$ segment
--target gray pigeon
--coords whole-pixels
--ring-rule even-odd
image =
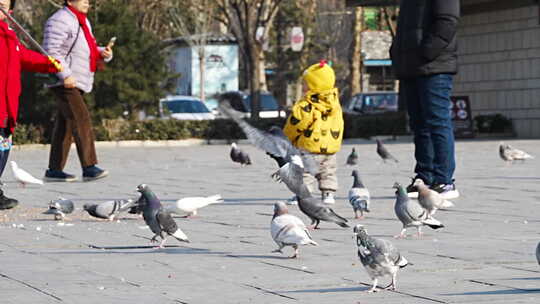
[[[502,141],[499,146],[499,154],[501,158],[502,159],[507,162],[512,162],[516,160],[519,160],[524,161],[527,159],[534,159],[534,157],[527,153],[521,150],[516,149],[507,144],[504,144]]]
[[[377,145],[377,154],[382,158],[383,162],[386,162],[387,160],[391,160],[397,163],[398,163],[398,160],[392,155],[390,153],[379,139],[376,139]]]
[[[273,239],[279,247],[279,248],[273,251],[282,253],[282,249],[286,246],[291,246],[295,249],[294,254],[289,258],[297,258],[299,255],[299,245],[310,245],[319,246],[312,238],[308,230],[302,221],[297,217],[288,213],[288,209],[284,202],[279,202],[274,205],[274,214],[271,222],[270,231]]]
[[[307,187],[302,183],[300,191],[296,194],[297,196],[299,209],[312,220],[313,229],[317,229],[320,221],[332,222],[344,228],[350,227],[346,224],[348,220],[340,216],[336,213],[331,208],[326,205],[322,203],[321,199],[318,199],[312,196]]]
[[[265,152],[276,161],[280,169],[271,176],[276,180],[284,182],[289,189],[294,193],[298,191],[298,173],[302,174],[305,170],[314,176],[318,171],[318,165],[310,154],[300,150],[293,146],[281,129],[275,126],[270,127],[268,132],[260,130],[252,126],[243,119],[230,105],[230,100],[236,97],[230,93],[225,93],[220,96],[219,110],[232,119],[238,124],[252,144]],[[296,162],[292,162],[296,156]],[[284,165],[291,164],[288,166]]]
[[[248,154],[237,147],[236,143],[232,142],[234,143],[231,144],[230,157],[233,162],[237,162],[241,164],[242,166],[251,165],[251,161],[249,156]]]
[[[425,209],[416,201],[410,200],[407,195],[406,191],[402,185],[395,183],[393,188],[397,188],[396,195],[396,200],[394,208],[396,215],[403,225],[401,232],[396,238],[402,238],[406,237],[405,233],[407,227],[416,227],[418,237],[421,237],[421,226],[426,225],[433,229],[443,228],[444,225],[429,215],[429,212]]]
[[[91,216],[99,218],[106,219],[113,221],[115,216],[116,216],[121,212],[127,211],[135,206],[138,202],[131,199],[122,199],[120,200],[112,200],[100,203],[94,204],[85,204],[83,207],[84,210],[88,212]]]
[[[431,189],[427,186],[424,183],[421,179],[417,179],[418,182],[415,183],[418,190],[418,201],[421,206],[428,211],[430,216],[431,216],[435,213],[437,209],[445,209],[449,208],[454,207],[453,203],[445,199],[437,192]]]
[[[348,165],[353,166],[358,164],[358,154],[356,152],[354,147],[353,147],[351,152],[348,156],[347,158],[346,165]]]
[[[70,200],[66,199],[59,197],[61,198],[59,198],[55,200],[51,200],[48,206],[48,210],[42,213],[45,214],[54,214],[55,221],[56,220],[64,220],[66,214],[70,214],[73,212],[74,208],[74,203]]]
[[[370,212],[369,208],[370,200],[370,195],[369,191],[363,184],[360,178],[359,174],[357,170],[353,170],[351,176],[353,176],[353,184],[351,189],[349,190],[348,195],[349,201],[352,207],[355,214],[355,219],[363,218],[363,212]],[[358,215],[358,211],[360,211],[360,216]]]
[[[154,234],[155,234],[151,240],[153,242],[157,242],[158,235],[162,240],[157,248],[163,248],[168,234],[180,241],[189,242],[188,238],[177,225],[170,213],[163,209],[160,201],[157,197],[146,184],[142,184],[137,187],[137,191],[145,198],[139,202],[145,202],[142,206],[143,217],[145,222]]]
[[[373,287],[367,292],[376,292],[378,291],[377,287],[378,279],[387,275],[392,276],[392,283],[384,289],[397,290],[397,273],[399,269],[408,265],[408,261],[403,257],[395,246],[389,241],[382,239],[374,238],[368,235],[366,230],[362,225],[358,224],[353,230],[358,248],[358,256],[373,282]]]
[[[540,242],[539,242],[536,249],[536,256],[538,264],[540,265]]]

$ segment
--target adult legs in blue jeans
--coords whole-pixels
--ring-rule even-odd
[[[451,104],[450,98],[452,87],[452,75],[444,74],[438,74],[401,81],[401,88],[402,92],[401,97],[406,99],[410,121],[410,126],[414,134],[416,167],[414,173],[428,184],[452,184],[452,179],[455,168],[453,128],[449,109]]]

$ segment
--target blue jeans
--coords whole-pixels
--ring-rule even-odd
[[[405,98],[407,105],[410,122],[410,127],[414,133],[415,153],[416,164],[415,172],[426,184],[452,184],[455,167],[454,142],[453,127],[450,114],[451,103],[450,98],[452,88],[453,76],[448,74],[435,74],[437,75],[423,76],[412,79],[402,80],[400,84],[400,98]]]
[[[12,145],[11,140],[9,137],[11,134],[10,130],[7,128],[0,128],[0,177],[1,177],[4,171],[10,152]]]

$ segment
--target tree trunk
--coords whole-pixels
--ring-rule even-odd
[[[260,61],[261,57],[260,54],[262,51],[262,46],[253,39],[249,39],[251,40],[248,44],[247,48],[249,49],[251,54],[250,59],[250,69],[249,69],[252,74],[250,78],[249,77],[250,83],[251,107],[251,119],[259,119],[260,103],[261,79],[261,74],[260,70],[262,65],[264,65],[264,61],[262,62]]]
[[[352,59],[350,75],[351,73],[350,81],[351,93],[351,97],[363,91],[362,66],[363,66],[362,49],[362,42],[363,20],[363,7],[357,7],[353,10],[355,15],[354,24],[352,50],[351,61]]]
[[[309,46],[311,43],[314,24],[316,23],[315,19],[317,14],[317,1],[312,0],[310,1],[305,1],[300,3],[306,11],[306,15],[311,19],[308,22],[304,23],[305,30],[304,37],[304,46],[300,55],[299,61],[302,69],[307,69],[307,61],[311,51]],[[297,101],[301,99],[303,95],[303,79],[302,75],[296,80],[295,97],[294,95],[295,100],[293,102]]]
[[[198,46],[199,50],[198,52],[199,56],[199,74],[200,72],[199,78],[200,76],[199,82],[200,80],[199,86],[199,90],[200,90],[199,94],[201,101],[205,102],[205,84],[206,64],[206,54],[205,45],[200,45]]]

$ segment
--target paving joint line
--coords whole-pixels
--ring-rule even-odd
[[[18,279],[14,278],[2,273],[0,273],[0,277],[4,277],[5,278],[23,285],[32,289],[38,292],[53,298],[58,301],[63,302],[63,301],[61,298],[32,285],[31,284]]]

